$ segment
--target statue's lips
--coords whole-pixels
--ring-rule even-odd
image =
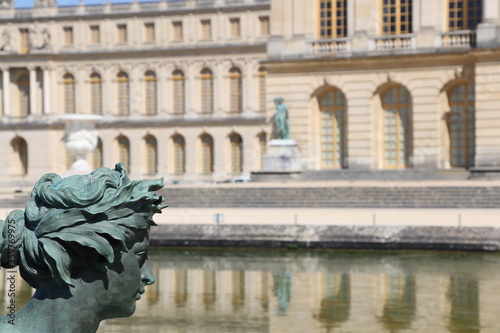
[[[143,289],[141,290],[139,290],[136,295],[136,300],[138,300],[142,297],[140,296],[146,291]]]

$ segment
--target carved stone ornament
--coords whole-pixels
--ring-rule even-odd
[[[24,211],[16,210],[10,212],[5,221],[0,220],[0,267],[7,269],[7,274],[17,275],[11,271],[18,271],[24,280],[37,291],[23,309],[12,311],[6,310],[7,316],[0,317],[0,333],[52,333],[56,332],[93,333],[97,331],[100,321],[111,318],[131,316],[136,308],[136,302],[145,291],[145,287],[155,282],[147,257],[150,227],[156,225],[152,219],[153,214],[162,212],[163,197],[155,193],[163,187],[163,180],[130,180],[121,162],[113,169],[101,168],[85,175],[75,175],[63,178],[56,174],[46,174],[36,183]]]

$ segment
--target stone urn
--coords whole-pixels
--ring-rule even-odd
[[[58,120],[62,121],[65,125],[65,133],[63,138],[68,152],[75,156],[75,161],[67,171],[65,174],[67,176],[75,174],[85,174],[90,172],[92,168],[86,159],[86,155],[91,152],[96,148],[98,141],[98,135],[95,129],[95,124],[102,120],[102,116],[85,114],[66,114],[59,117]]]

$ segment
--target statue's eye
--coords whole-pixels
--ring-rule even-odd
[[[145,251],[139,251],[141,252],[137,252],[136,255],[139,261],[140,266],[142,266],[147,258],[147,252]]]

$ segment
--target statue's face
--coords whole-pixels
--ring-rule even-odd
[[[102,295],[104,306],[104,319],[118,317],[126,317],[131,315],[135,312],[136,306],[136,301],[140,299],[145,290],[145,286],[153,284],[155,281],[148,259],[147,254],[149,243],[148,231],[145,230],[138,234],[135,240],[129,245],[129,249],[127,253],[121,252],[121,261],[119,256],[109,267],[107,276],[108,280],[108,286]]]

